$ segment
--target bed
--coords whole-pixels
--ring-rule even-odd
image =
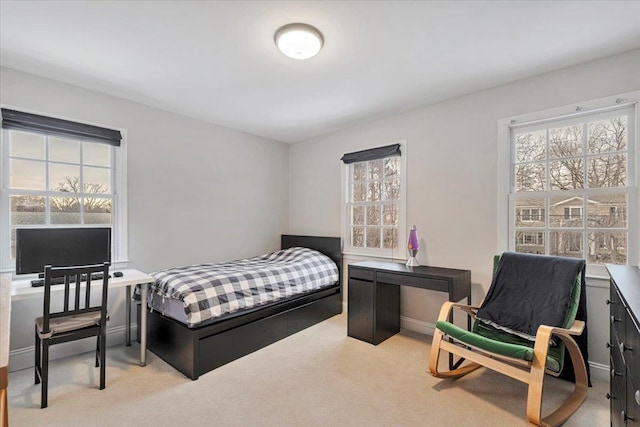
[[[152,308],[147,307],[147,348],[194,381],[201,375],[225,364],[264,347],[342,312],[342,251],[341,238],[308,236],[282,235],[280,249],[307,248],[327,255],[339,270],[334,283],[325,284],[318,289],[308,290],[293,296],[281,296],[275,301],[248,306],[236,307],[232,312],[216,317],[208,317],[209,310],[203,310],[204,315],[185,315],[184,301],[159,296],[157,292],[150,291]],[[138,310],[138,324],[141,317]]]

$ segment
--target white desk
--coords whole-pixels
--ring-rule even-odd
[[[110,273],[112,277],[109,280],[109,289],[126,287],[126,323],[125,327],[126,339],[126,345],[130,346],[131,334],[130,328],[131,322],[131,285],[146,285],[141,287],[141,299],[146,305],[147,295],[147,284],[154,281],[153,277],[134,269],[124,269],[119,271],[123,272],[123,277],[115,277],[111,271]],[[30,283],[31,279],[20,279],[12,281],[11,292],[11,301],[27,299],[42,298],[44,294],[44,287],[32,287]],[[147,310],[142,309],[141,312],[141,328],[140,335],[141,339],[140,356],[140,365],[145,367],[146,363],[147,319]],[[64,292],[64,285],[55,285],[51,287],[52,292]],[[96,289],[101,288],[101,281],[92,281],[92,291],[96,285]],[[81,289],[87,285],[83,282],[81,282]]]

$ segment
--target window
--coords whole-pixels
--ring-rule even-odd
[[[126,189],[122,147],[83,138],[62,136],[58,134],[28,129],[17,129],[5,123],[5,111],[3,108],[2,155],[2,198],[0,239],[3,270],[13,270],[15,266],[15,237],[17,228],[111,226],[113,237],[112,262],[126,260],[126,198],[121,197]]]
[[[582,216],[582,207],[580,206],[578,207],[565,207],[564,210],[564,219],[567,220],[572,220],[576,219],[581,220]]]
[[[540,208],[530,207],[523,207],[516,210],[516,216],[523,222],[534,222],[543,220],[544,216],[544,209]]]
[[[346,253],[374,255],[385,257],[404,256],[405,227],[403,218],[405,210],[404,205],[405,178],[404,173],[404,162],[401,153],[401,143],[390,146],[348,154],[343,157],[345,164],[344,244]]]
[[[518,252],[584,258],[591,267],[607,263],[626,264],[638,257],[638,232],[637,211],[638,190],[636,168],[637,145],[635,127],[637,111],[633,103],[624,107],[610,107],[589,113],[566,114],[554,119],[544,118],[522,124],[515,120],[503,121],[505,130],[503,140],[509,141],[505,151],[510,153],[507,191],[509,206],[508,217],[507,250]]]
[[[517,252],[534,253],[543,253],[544,249],[544,233],[540,232],[531,232],[521,231],[516,233],[516,246],[521,245],[526,245],[530,247],[528,249],[522,248]]]

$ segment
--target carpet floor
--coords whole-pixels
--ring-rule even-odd
[[[137,364],[139,347],[113,346],[107,350],[107,384],[104,390],[98,390],[99,373],[91,353],[55,360],[50,365],[49,408],[39,409],[40,385],[33,385],[33,369],[12,372],[9,377],[10,426],[83,426],[306,426],[526,426],[526,385],[510,378],[485,369],[480,369],[458,380],[440,380],[426,373],[431,337],[404,330],[377,346],[346,337],[346,317],[343,313],[191,381],[150,352],[146,368]],[[586,401],[564,426],[609,426],[609,404],[605,397],[609,383],[594,380]],[[572,384],[547,376],[543,408],[543,415],[570,392]]]

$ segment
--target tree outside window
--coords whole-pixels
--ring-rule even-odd
[[[634,115],[632,108],[607,114],[596,114],[576,119],[551,121],[538,125],[512,129],[512,187],[513,205],[512,212],[514,228],[513,240],[516,252],[543,253],[553,255],[586,258],[589,263],[602,264],[606,263],[627,264],[629,230],[627,216],[629,197],[628,166],[629,156],[629,127]]]
[[[348,204],[350,208],[349,222],[351,246],[355,247],[368,248],[398,249],[398,204],[400,193],[400,157],[391,157],[383,159],[354,163],[349,166],[349,176],[351,192]]]
[[[114,195],[112,189],[112,147],[104,144],[66,139],[35,133],[12,130],[8,132],[9,197],[10,201],[9,221],[10,233],[9,246],[10,258],[15,258],[15,229],[29,227],[104,225],[113,225],[113,211]]]

